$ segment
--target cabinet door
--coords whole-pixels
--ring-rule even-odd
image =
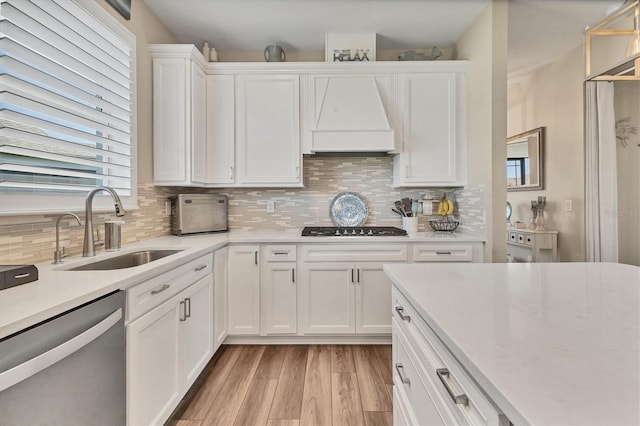
[[[259,245],[229,247],[229,270],[227,291],[228,295],[228,335],[249,334],[260,334],[260,288]]]
[[[460,181],[458,174],[462,172],[458,167],[458,156],[464,157],[467,153],[457,149],[458,138],[464,136],[458,134],[458,115],[456,73],[417,73],[404,75],[400,77],[401,99],[403,106],[403,148],[400,155],[394,158],[394,183],[399,186],[406,186],[430,184],[443,184],[450,185]]]
[[[214,345],[214,353],[224,341],[227,335],[227,291],[228,269],[228,248],[226,247],[216,251],[214,254],[214,333],[213,337]]]
[[[273,262],[268,262],[264,264],[264,270],[262,283],[262,307],[264,312],[263,323],[263,330],[265,334],[293,334],[297,333],[297,295],[295,271],[296,264],[292,262],[279,263]]]
[[[384,272],[382,263],[367,263],[356,263],[356,289],[355,302],[356,324],[356,333],[363,334],[391,334],[392,309],[391,292],[392,283]]]
[[[181,311],[180,328],[181,365],[182,391],[186,392],[207,364],[213,354],[213,275],[209,274],[181,293],[180,307]]]
[[[237,184],[247,186],[302,186],[299,120],[299,76],[286,75],[259,76],[237,76],[236,81],[237,95],[236,100]]]
[[[191,178],[192,182],[197,183],[204,184],[208,183],[207,145],[206,128],[207,123],[206,116],[206,76],[203,69],[193,63],[191,65],[191,105],[190,130],[192,150],[191,160],[192,168]]]
[[[190,144],[187,138],[187,134],[190,124],[189,89],[188,78],[190,71],[190,62],[184,58],[154,58],[153,63],[153,133],[154,183],[168,185],[187,184],[189,179],[188,166],[191,155]]]
[[[300,287],[300,297],[301,331],[306,334],[352,334],[355,330],[354,300],[355,296],[355,272],[354,265],[349,263],[317,263],[307,262],[302,265],[299,283]]]
[[[206,119],[207,144],[208,182],[214,186],[227,186],[234,183],[235,119],[235,102],[234,75],[208,75],[206,83],[207,121]]]
[[[179,297],[178,295],[129,324],[126,329],[127,345],[127,424],[134,425],[163,424],[177,405],[181,396],[179,353]]]

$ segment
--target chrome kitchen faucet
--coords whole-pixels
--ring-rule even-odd
[[[92,204],[95,194],[101,191],[108,192],[113,198],[115,202],[115,210],[116,216],[121,217],[127,214],[117,193],[113,188],[107,187],[99,187],[89,192],[87,196],[85,206],[85,226],[83,250],[83,257],[88,257],[95,256],[95,244],[93,232],[92,215]]]

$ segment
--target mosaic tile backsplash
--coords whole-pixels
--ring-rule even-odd
[[[427,190],[433,198],[439,198],[443,192],[452,193],[451,189],[425,188],[392,188],[392,157],[310,157],[304,159],[304,188],[286,189],[260,189],[244,188],[209,190],[198,188],[164,188],[145,185],[138,188],[139,210],[130,212],[123,218],[125,222],[122,229],[123,244],[168,234],[170,229],[169,217],[164,214],[165,202],[168,196],[178,193],[210,192],[227,194],[229,198],[229,225],[232,230],[282,229],[301,228],[305,226],[332,226],[329,210],[332,199],[341,192],[356,192],[366,199],[369,210],[367,226],[401,226],[401,217],[390,210],[394,201],[405,197],[421,199]],[[58,215],[45,215],[37,217],[29,216],[28,223],[0,225],[0,264],[47,262],[52,256],[55,244],[55,221]],[[484,232],[484,187],[480,185],[467,185],[452,192],[457,205],[457,219],[461,221],[460,229],[472,232]],[[84,228],[65,217],[63,223],[62,240],[69,240],[71,256],[81,254]],[[419,215],[419,231],[429,231],[428,217]],[[93,217],[96,226],[115,217],[98,214]],[[267,201],[275,201],[275,213],[267,213]]]

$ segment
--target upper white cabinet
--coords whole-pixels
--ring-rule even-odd
[[[206,140],[207,182],[213,186],[227,187],[234,185],[235,179],[235,80],[233,75],[207,75],[206,80],[206,102],[207,108],[206,131]]]
[[[153,109],[154,119],[153,132],[154,184],[171,186],[202,185],[207,183],[206,144],[206,77],[203,63],[198,57],[199,53],[194,46],[174,45],[151,45],[150,49],[153,56]]]
[[[397,124],[393,114],[395,110],[392,104],[394,97],[394,74],[363,74],[337,73],[305,76],[305,103],[306,121],[303,134],[304,153],[327,152],[390,152],[395,150],[396,145],[394,128]]]
[[[302,175],[301,171],[302,157],[300,149],[299,84],[299,75],[241,75],[236,77],[236,165],[237,169],[236,186],[302,186]]]
[[[466,74],[462,72],[442,72],[407,73],[398,76],[399,92],[402,120],[402,147],[399,154],[394,159],[394,186],[462,186],[466,184],[467,167],[466,154]]]

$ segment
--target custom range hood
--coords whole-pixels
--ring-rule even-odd
[[[350,152],[387,153],[395,150],[395,134],[392,124],[389,94],[391,85],[391,76],[375,76],[342,75],[338,76],[315,76],[312,80],[313,105],[309,105],[311,136],[311,152],[316,153],[333,153]]]

